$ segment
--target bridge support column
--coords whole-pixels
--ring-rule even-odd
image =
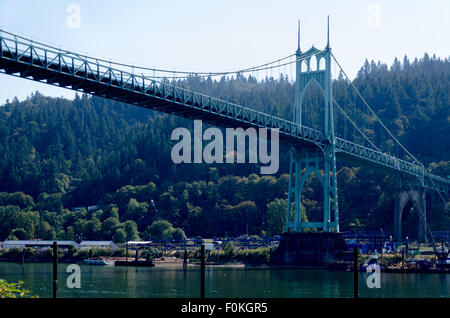
[[[418,227],[418,235],[417,237],[419,242],[427,242],[426,227],[426,194],[425,189],[417,189],[415,190],[406,190],[400,191],[396,194],[395,199],[394,224],[394,237],[395,241],[400,242],[403,240],[402,231],[402,218],[403,210],[407,203],[411,201],[415,204],[418,211],[419,218]]]
[[[421,242],[427,242],[427,235],[426,214],[426,193],[424,189],[417,194],[419,194],[417,198],[419,203],[419,208],[418,206],[419,212],[419,216],[418,241]]]
[[[305,229],[312,228],[322,229],[324,232],[339,231],[337,218],[335,214],[332,222],[331,207],[335,206],[331,196],[335,193],[330,171],[329,164],[326,160],[322,151],[317,148],[305,148],[298,149],[291,148],[290,176],[289,181],[288,199],[286,215],[286,232],[301,232]],[[322,222],[305,222],[302,218],[301,195],[304,184],[311,173],[315,174],[319,180],[324,190],[324,203],[323,218]]]

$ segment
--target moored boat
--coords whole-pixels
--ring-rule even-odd
[[[377,269],[375,268],[379,268],[380,271],[384,271],[385,269],[385,267],[379,264],[378,261],[378,257],[376,254],[372,254],[368,259],[366,264],[360,266],[359,271],[362,272],[371,271]]]
[[[146,267],[151,267],[155,266],[154,262],[150,260],[137,260],[139,261],[134,260],[132,261],[116,261],[114,265],[117,266],[127,266]]]

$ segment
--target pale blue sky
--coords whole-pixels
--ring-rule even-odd
[[[293,53],[297,44],[297,19],[301,20],[302,33],[301,40],[302,49],[306,50],[312,45],[322,49],[326,43],[326,16],[330,14],[331,26],[330,38],[332,50],[348,74],[353,77],[366,59],[384,62],[391,65],[395,57],[422,57],[425,52],[444,58],[450,56],[450,0],[410,1],[345,0],[337,1],[277,1],[271,0],[181,1],[55,0],[0,0],[0,27],[64,48],[71,48],[103,58],[145,66],[194,71],[213,71],[232,70],[264,63]],[[0,104],[16,96],[21,100],[36,90],[51,96],[74,96],[70,91],[0,74]],[[67,21],[70,14],[66,10],[71,3],[80,7],[80,28],[68,28]]]

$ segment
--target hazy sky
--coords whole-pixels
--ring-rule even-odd
[[[297,44],[297,19],[301,20],[301,45],[304,52],[312,45],[322,49],[326,43],[326,16],[330,14],[331,26],[330,39],[332,50],[348,74],[353,77],[366,59],[384,62],[391,65],[395,57],[422,57],[425,52],[444,58],[450,56],[450,0],[412,1],[365,1],[361,0],[319,1],[268,1],[258,0],[158,1],[70,0],[0,0],[0,28],[60,47],[72,49],[103,58],[145,66],[194,71],[213,71],[232,70],[264,63],[293,53]],[[47,95],[72,97],[73,93],[68,90],[0,74],[0,104],[16,96],[21,100],[38,90]]]

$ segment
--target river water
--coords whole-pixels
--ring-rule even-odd
[[[231,297],[278,297],[282,298],[325,297],[353,297],[353,276],[352,272],[319,270],[269,269],[220,268],[207,267],[205,277],[206,297],[226,298]],[[69,264],[60,263],[58,270],[58,297],[177,297],[200,297],[200,272],[198,267],[190,267],[185,271],[180,267],[158,267],[148,268],[81,265],[81,289],[71,289],[67,287],[66,281],[70,273],[66,273],[66,269]],[[360,297],[450,297],[450,274],[415,274],[381,273],[380,288],[368,288],[366,282],[368,274],[361,273],[359,280]],[[24,287],[40,297],[52,297],[52,263],[25,263],[24,265],[1,262],[0,267],[0,277],[10,282],[24,281]]]

